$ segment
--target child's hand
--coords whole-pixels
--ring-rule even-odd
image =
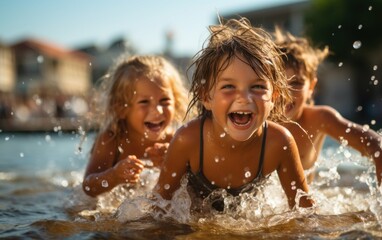
[[[144,167],[144,166],[143,162],[138,159],[137,159],[135,155],[129,155],[127,158],[120,161],[114,166],[114,170],[116,175],[116,178],[119,179],[119,182],[124,183],[137,183],[139,180],[139,175],[142,171]]]
[[[154,166],[160,166],[163,161],[169,145],[169,143],[155,143],[154,146],[146,148],[145,152],[147,153],[149,159],[153,162]]]

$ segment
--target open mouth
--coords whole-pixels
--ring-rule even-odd
[[[230,119],[235,125],[240,126],[244,126],[250,122],[252,118],[252,113],[250,112],[233,112],[228,114]]]
[[[155,131],[153,132],[159,131],[162,127],[164,123],[164,121],[162,121],[158,123],[146,122],[144,123],[146,127],[147,128],[151,131]]]

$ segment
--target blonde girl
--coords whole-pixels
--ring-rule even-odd
[[[138,182],[140,173],[145,166],[142,159],[150,158],[155,166],[160,166],[163,156],[172,137],[176,124],[181,122],[186,111],[185,104],[187,100],[187,91],[183,84],[180,74],[170,62],[161,56],[137,56],[127,57],[123,56],[115,65],[103,83],[106,98],[104,101],[105,105],[103,115],[94,117],[103,117],[99,133],[95,140],[83,180],[83,189],[86,194],[93,197],[108,191],[121,184],[134,184]]]

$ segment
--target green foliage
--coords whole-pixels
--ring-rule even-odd
[[[378,47],[381,47],[382,39],[382,0],[311,0],[311,6],[305,15],[305,19],[306,33],[317,46],[328,45],[332,53],[331,59],[340,61],[345,59],[357,62],[368,57],[370,53]],[[362,45],[357,49],[353,48],[354,41],[360,41]]]

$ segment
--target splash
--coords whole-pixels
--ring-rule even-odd
[[[353,225],[369,223],[363,228],[372,228],[382,224],[382,187],[377,187],[373,163],[348,147],[345,141],[339,146],[325,148],[313,169],[306,170],[306,174],[316,172],[316,178],[310,185],[310,195],[315,201],[315,206],[307,209],[299,208],[289,209],[285,195],[276,173],[271,174],[265,184],[260,187],[255,188],[253,192],[247,192],[237,196],[231,196],[224,190],[217,190],[204,200],[195,200],[193,193],[187,187],[187,179],[183,178],[179,189],[175,192],[172,200],[168,201],[151,192],[159,175],[159,170],[143,170],[140,184],[133,186],[127,185],[119,187],[108,193],[98,197],[93,205],[93,209],[85,209],[79,212],[80,218],[93,219],[97,221],[114,219],[121,223],[128,223],[150,219],[154,221],[161,221],[165,219],[176,223],[189,225],[201,232],[219,232],[219,234],[229,233],[242,235],[244,233],[254,237],[257,232],[286,230],[284,229],[299,229],[303,231],[310,232],[314,230],[320,232],[329,229],[333,232],[338,232]],[[223,196],[224,204],[224,209],[220,212],[211,207],[216,196]],[[306,193],[299,192],[296,197],[296,201]]]

